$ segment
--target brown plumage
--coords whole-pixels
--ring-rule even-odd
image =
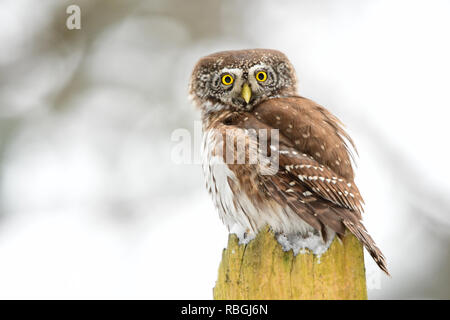
[[[202,110],[204,129],[204,164],[208,189],[212,195],[221,217],[230,230],[238,226],[248,234],[255,234],[267,223],[277,232],[287,234],[298,233],[306,237],[311,235],[311,230],[321,236],[324,242],[328,242],[331,232],[341,237],[347,229],[360,240],[383,271],[388,273],[385,259],[361,222],[364,202],[354,181],[351,152],[354,147],[352,140],[344,130],[341,122],[326,109],[310,100],[296,95],[296,79],[293,67],[282,53],[272,50],[251,50],[220,52],[202,59],[195,68],[191,82],[191,94],[193,99]],[[269,136],[267,143],[262,143],[261,129],[278,130],[279,142],[274,146]],[[275,151],[278,164],[277,168],[263,169],[269,167]],[[251,161],[253,151],[259,156],[256,162]],[[245,149],[239,148],[239,141],[244,141]],[[232,77],[231,85],[229,80],[226,76]]]

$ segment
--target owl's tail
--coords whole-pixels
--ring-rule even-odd
[[[385,257],[372,238],[368,233],[366,229],[360,220],[360,215],[350,209],[339,207],[322,202],[318,201],[309,204],[312,212],[316,213],[315,215],[322,225],[329,227],[341,237],[344,235],[347,229],[362,243],[379,267],[388,275],[390,275],[388,271]],[[326,229],[325,230],[321,230],[324,241],[327,240]],[[320,230],[316,226],[315,229]]]
[[[386,260],[383,254],[367,231],[363,224],[359,221],[355,219],[345,219],[341,222],[343,222],[347,229],[351,231],[356,237],[364,246],[380,268],[382,270],[388,275],[390,275],[388,271],[387,266]]]

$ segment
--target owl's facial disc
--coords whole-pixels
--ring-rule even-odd
[[[218,71],[212,82],[212,86],[214,89],[214,95],[223,103],[237,109],[243,109],[248,110],[261,101],[273,95],[278,88],[277,83],[277,75],[271,67],[263,64],[259,64],[244,68],[224,68]]]
[[[280,51],[264,49],[251,49],[249,50],[225,51],[212,54],[201,59],[195,68],[191,80],[190,93],[198,105],[204,109],[219,110],[226,108],[237,110],[250,110],[255,106],[265,100],[270,98],[295,94],[296,88],[296,77],[292,66],[286,57]]]

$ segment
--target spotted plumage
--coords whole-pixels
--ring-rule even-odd
[[[231,232],[242,232],[249,240],[267,224],[277,233],[288,235],[299,234],[305,237],[319,235],[324,243],[330,240],[336,233],[340,238],[348,229],[360,240],[383,271],[387,272],[386,260],[361,222],[364,202],[354,181],[351,150],[355,150],[352,140],[344,130],[340,121],[323,107],[312,101],[296,94],[296,78],[294,68],[284,54],[276,50],[255,49],[249,50],[220,52],[202,58],[194,69],[190,85],[190,94],[196,105],[201,109],[204,135],[203,150],[203,163],[208,190],[212,195],[221,218]],[[278,133],[276,139],[270,135],[262,136],[263,131]]]

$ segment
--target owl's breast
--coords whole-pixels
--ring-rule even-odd
[[[223,143],[219,137],[219,134],[213,128],[204,132],[203,139],[202,150],[203,168],[206,186],[213,199],[214,204],[218,210],[220,217],[230,232],[236,224],[247,224],[240,216],[236,207],[239,195],[239,185],[235,174],[226,164],[222,155],[218,154],[218,150],[223,147]]]

